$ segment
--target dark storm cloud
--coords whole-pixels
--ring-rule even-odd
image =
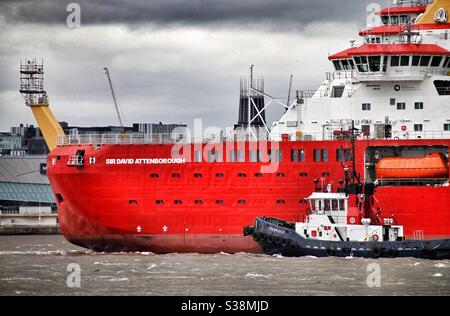
[[[321,0],[193,0],[112,0],[108,1],[92,0],[67,1],[51,0],[32,1],[28,0],[13,1],[7,0],[0,3],[0,12],[8,22],[52,24],[65,23],[67,15],[66,8],[68,3],[74,2],[81,4],[82,24],[99,24],[122,23],[130,25],[143,23],[200,25],[205,24],[222,24],[233,25],[251,24],[281,28],[287,28],[305,25],[314,22],[333,22],[346,21],[350,18],[354,19],[355,12],[363,12],[367,1],[341,0],[337,1]]]

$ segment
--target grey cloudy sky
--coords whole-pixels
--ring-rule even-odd
[[[367,0],[314,1],[298,0],[144,0],[77,1],[81,9],[81,28],[69,28],[66,24],[68,3],[76,1],[46,0],[37,1],[23,0],[9,1],[2,0],[0,6],[0,132],[20,123],[35,123],[31,111],[25,107],[18,91],[19,80],[18,67],[22,58],[43,58],[46,67],[45,84],[53,111],[58,119],[67,121],[72,125],[117,125],[117,120],[103,67],[108,66],[128,125],[134,122],[182,122],[190,124],[194,118],[204,118],[205,124],[223,127],[233,125],[237,119],[240,76],[247,74],[250,65],[255,64],[257,74],[264,76],[266,89],[273,95],[287,97],[289,76],[294,74],[294,89],[316,89],[324,78],[324,72],[332,70],[326,56],[349,46],[349,39],[358,38],[357,33],[365,25]],[[274,120],[282,111],[274,107],[269,116]]]

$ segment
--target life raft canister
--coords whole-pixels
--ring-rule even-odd
[[[374,241],[378,241],[379,239],[379,238],[378,234],[376,234],[372,235],[373,242]]]

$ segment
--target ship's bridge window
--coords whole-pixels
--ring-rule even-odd
[[[414,130],[415,132],[419,132],[423,131],[423,124],[414,124]]]
[[[444,62],[443,67],[448,68],[450,67],[450,57],[446,57],[445,61]]]
[[[339,210],[338,205],[338,200],[336,199],[332,199],[331,202],[331,206],[333,211],[337,211]]]
[[[411,56],[400,56],[400,66],[409,66],[409,60],[410,58],[409,57]]]
[[[432,59],[431,63],[431,67],[439,67],[443,58],[442,56],[434,56]]]
[[[349,60],[343,60],[341,61],[343,69],[346,70],[351,70],[351,67],[348,61]]]
[[[349,59],[348,62],[350,66],[351,70],[355,70],[355,65],[353,59]]]
[[[420,55],[413,55],[412,58],[412,66],[419,66],[421,57]]]
[[[406,15],[401,15],[400,18],[400,24],[408,24],[408,16]]]
[[[381,60],[381,56],[369,56],[368,58],[369,64],[369,68],[371,72],[379,72],[380,70]]]
[[[428,67],[430,63],[431,60],[431,56],[423,56],[421,57],[420,66],[423,67]]]
[[[343,199],[339,199],[339,208],[341,211],[345,211],[345,200]]]
[[[450,131],[450,123],[446,123],[445,125],[444,123],[444,131]]]
[[[325,199],[324,202],[324,210],[329,211],[331,210],[331,204],[329,199]]]
[[[391,67],[395,67],[399,66],[400,58],[399,56],[391,56]]]
[[[391,24],[394,25],[398,25],[399,23],[399,17],[396,15],[392,15],[390,21],[391,19]]]
[[[339,60],[334,60],[333,63],[336,70],[336,71],[340,71],[342,70],[342,66]]]
[[[355,57],[354,58],[355,64],[356,64],[358,71],[362,73],[370,71],[369,70],[369,68],[367,58],[366,56],[357,56]]]

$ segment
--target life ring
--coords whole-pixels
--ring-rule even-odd
[[[399,85],[395,85],[394,88],[394,90],[398,92],[399,91],[401,90],[401,86]]]
[[[380,248],[375,247],[375,248],[372,249],[372,253],[376,258],[380,257],[382,252]]]
[[[356,221],[355,217],[351,217],[349,221],[350,221],[351,224],[355,224],[356,222]]]
[[[372,235],[372,240],[375,241],[379,241],[379,236],[377,234],[373,234],[375,235]]]

